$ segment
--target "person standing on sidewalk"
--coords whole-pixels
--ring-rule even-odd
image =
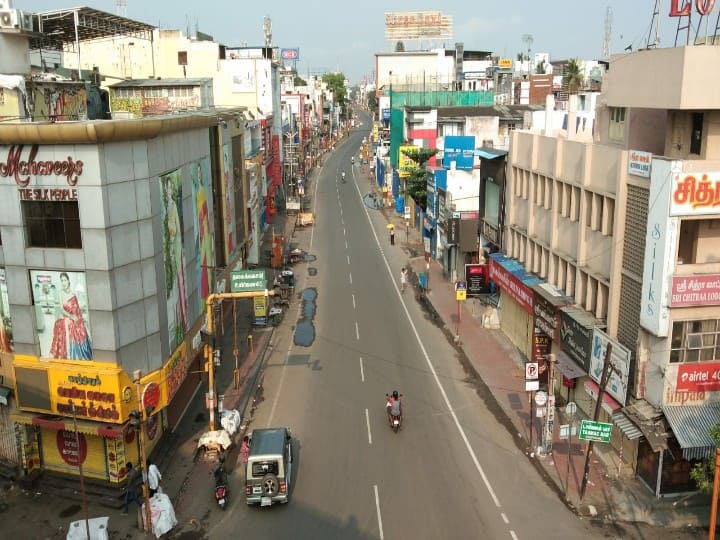
[[[400,276],[401,292],[404,292],[404,290],[407,284],[408,279],[407,278],[407,270],[404,266],[401,270]]]
[[[240,449],[241,461],[243,465],[243,469],[246,469],[249,457],[250,445],[250,441],[247,435],[243,437]]]
[[[395,245],[395,232],[394,227],[392,227],[389,229],[390,239],[390,243],[391,245]]]
[[[150,497],[154,496],[159,489],[162,476],[157,466],[148,459],[147,458],[146,465],[146,471],[143,476],[148,485],[149,495]]]
[[[129,509],[130,502],[135,502],[139,508],[142,504],[138,495],[138,487],[141,482],[139,470],[134,468],[132,462],[127,462],[126,466],[127,471],[126,475],[127,481],[124,494],[124,504],[122,514],[127,516]]]

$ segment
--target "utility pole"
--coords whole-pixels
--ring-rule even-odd
[[[716,448],[714,477],[711,507],[708,540],[714,540],[716,536],[716,525],[718,502],[718,492],[720,485],[720,448]]]
[[[134,416],[137,423],[136,427],[139,433],[140,458],[142,462],[140,466],[144,468],[146,478],[148,479],[146,446],[145,437],[145,429],[147,417],[147,412],[143,402],[143,394],[141,390],[141,373],[139,369],[134,372],[134,379],[139,410],[131,412],[131,417]],[[143,495],[145,511],[145,531],[151,533],[153,529],[152,524],[148,481],[143,481]]]
[[[599,386],[597,400],[593,416],[593,421],[597,422],[599,417],[602,401],[605,391],[606,386],[612,371],[611,361],[612,343],[608,343],[605,356],[603,369]],[[580,491],[580,501],[584,498],[588,480],[590,460],[594,444],[594,440],[589,440],[587,446],[584,469]]]
[[[87,538],[91,538],[90,533],[89,520],[89,516],[84,480],[84,476],[82,464],[83,455],[82,457],[77,421],[76,410],[75,403],[71,401],[74,428],[75,442],[75,446],[80,482],[82,502],[82,505],[85,517],[85,522]]]
[[[544,430],[544,449],[546,454],[552,453],[554,426],[555,400],[554,394],[555,378],[555,369],[556,359],[554,354],[550,354],[549,357],[548,388],[548,398]]]

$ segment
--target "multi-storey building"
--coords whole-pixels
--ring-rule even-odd
[[[508,279],[499,284],[510,305],[524,300],[523,309],[502,309],[502,320],[527,344],[539,331],[549,335],[566,387],[579,380],[574,392],[560,390],[560,395],[576,401],[588,416],[594,408],[607,345],[613,344],[612,367],[599,419],[616,423],[611,441],[622,459],[657,495],[694,489],[689,473],[692,462],[714,452],[715,445],[708,430],[720,421],[720,222],[720,147],[717,143],[720,98],[706,90],[714,85],[713,72],[706,67],[720,63],[720,47],[699,46],[646,50],[613,58],[604,80],[596,116],[594,143],[573,140],[572,130],[564,138],[536,132],[514,132],[509,162],[505,255],[548,282],[553,296],[563,293],[572,299],[572,305],[551,307],[538,300],[538,290]]]

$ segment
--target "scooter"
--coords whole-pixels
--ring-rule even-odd
[[[228,499],[227,475],[222,464],[220,464],[214,472],[215,480],[215,495],[216,501],[222,510],[225,509]]]
[[[396,434],[401,427],[402,423],[402,409],[400,401],[397,400],[392,402],[390,400],[390,395],[386,393],[387,400],[386,404],[386,408],[388,419],[389,424],[391,428]],[[403,397],[401,393],[399,397]]]

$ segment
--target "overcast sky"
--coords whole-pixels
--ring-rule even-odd
[[[364,76],[372,77],[375,53],[393,51],[395,45],[385,39],[384,16],[385,11],[440,11],[453,19],[453,38],[445,44],[451,48],[455,42],[463,42],[466,50],[486,50],[502,56],[515,58],[518,52],[529,49],[522,35],[532,34],[531,52],[548,52],[551,60],[568,58],[595,59],[602,58],[606,10],[612,8],[611,53],[621,52],[630,44],[636,49],[645,45],[656,0],[436,0],[432,2],[400,0],[352,0],[316,1],[278,0],[261,2],[256,0],[125,0],[127,17],[168,29],[199,30],[228,46],[264,45],[263,18],[268,15],[272,21],[272,45],[300,49],[299,73],[303,75],[342,70],[354,85]],[[84,5],[116,14],[116,0],[30,0],[10,0],[14,8],[36,12]],[[668,18],[670,0],[662,0],[660,20],[661,47],[674,46],[677,19]],[[417,49],[417,43],[405,42],[406,50]],[[720,6],[719,2],[712,15],[712,27]]]

